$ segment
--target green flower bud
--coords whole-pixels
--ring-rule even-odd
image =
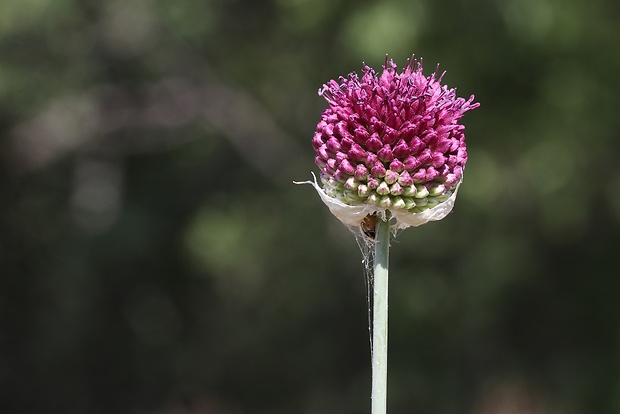
[[[383,208],[388,208],[392,207],[392,200],[389,196],[385,195],[381,197],[381,198],[378,205]]]
[[[416,186],[412,185],[411,185],[404,188],[403,195],[407,197],[412,197],[416,195],[417,194],[417,190]]]
[[[428,201],[426,205],[427,208],[432,208],[439,204],[440,201],[435,197],[428,197],[427,199]]]
[[[424,198],[428,196],[429,194],[429,192],[425,185],[420,184],[416,184],[417,193],[416,193],[415,197],[418,198]]]
[[[418,199],[416,198],[415,202],[417,207],[421,207],[426,205],[428,202],[428,198],[424,197],[426,198],[422,198]]]
[[[406,204],[402,197],[394,197],[392,201],[392,208],[397,209],[404,209],[406,208]]]
[[[435,184],[431,186],[428,191],[431,196],[435,196],[442,195],[446,190],[446,189],[445,185],[441,184]]]
[[[443,202],[449,199],[452,195],[452,191],[446,191],[445,193],[436,197],[438,201]]]
[[[413,198],[409,197],[406,197],[402,199],[405,201],[405,207],[408,211],[416,206],[416,203]]]

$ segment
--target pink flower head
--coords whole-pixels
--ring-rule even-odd
[[[388,210],[402,217],[406,214],[419,214],[451,199],[461,181],[467,157],[464,131],[465,127],[458,122],[465,112],[478,107],[473,95],[467,100],[456,96],[456,89],[441,85],[443,74],[439,76],[437,70],[429,76],[424,76],[421,61],[409,59],[401,73],[397,73],[397,65],[386,57],[386,62],[380,75],[365,64],[361,79],[355,72],[324,84],[318,93],[327,100],[329,107],[322,114],[312,141],[316,154],[315,161],[318,166],[325,196],[347,206],[370,206],[375,212]]]

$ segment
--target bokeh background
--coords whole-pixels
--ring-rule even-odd
[[[380,69],[387,53],[401,66],[411,54],[424,58],[427,75],[440,63],[448,85],[458,87],[459,96],[475,94],[482,107],[465,115],[470,159],[454,212],[444,220],[399,234],[391,253],[389,412],[393,414],[603,414],[620,412],[620,143],[620,3],[614,0],[262,0],[1,0],[0,5],[0,413],[257,414],[369,413],[370,363],[366,297],[361,256],[352,234],[330,215],[311,187],[292,185],[317,170],[310,141],[325,102],[316,92],[325,81],[361,68],[363,62]]]

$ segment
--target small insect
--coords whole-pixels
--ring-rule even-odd
[[[377,218],[376,214],[368,214],[362,221],[360,225],[362,231],[367,237],[371,239],[375,239],[376,233]]]

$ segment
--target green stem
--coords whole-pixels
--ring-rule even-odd
[[[377,222],[375,240],[374,274],[373,291],[373,324],[372,353],[372,375],[371,408],[371,414],[385,414],[387,409],[387,376],[388,310],[388,274],[389,252],[390,224],[388,216],[386,222],[378,218]]]

